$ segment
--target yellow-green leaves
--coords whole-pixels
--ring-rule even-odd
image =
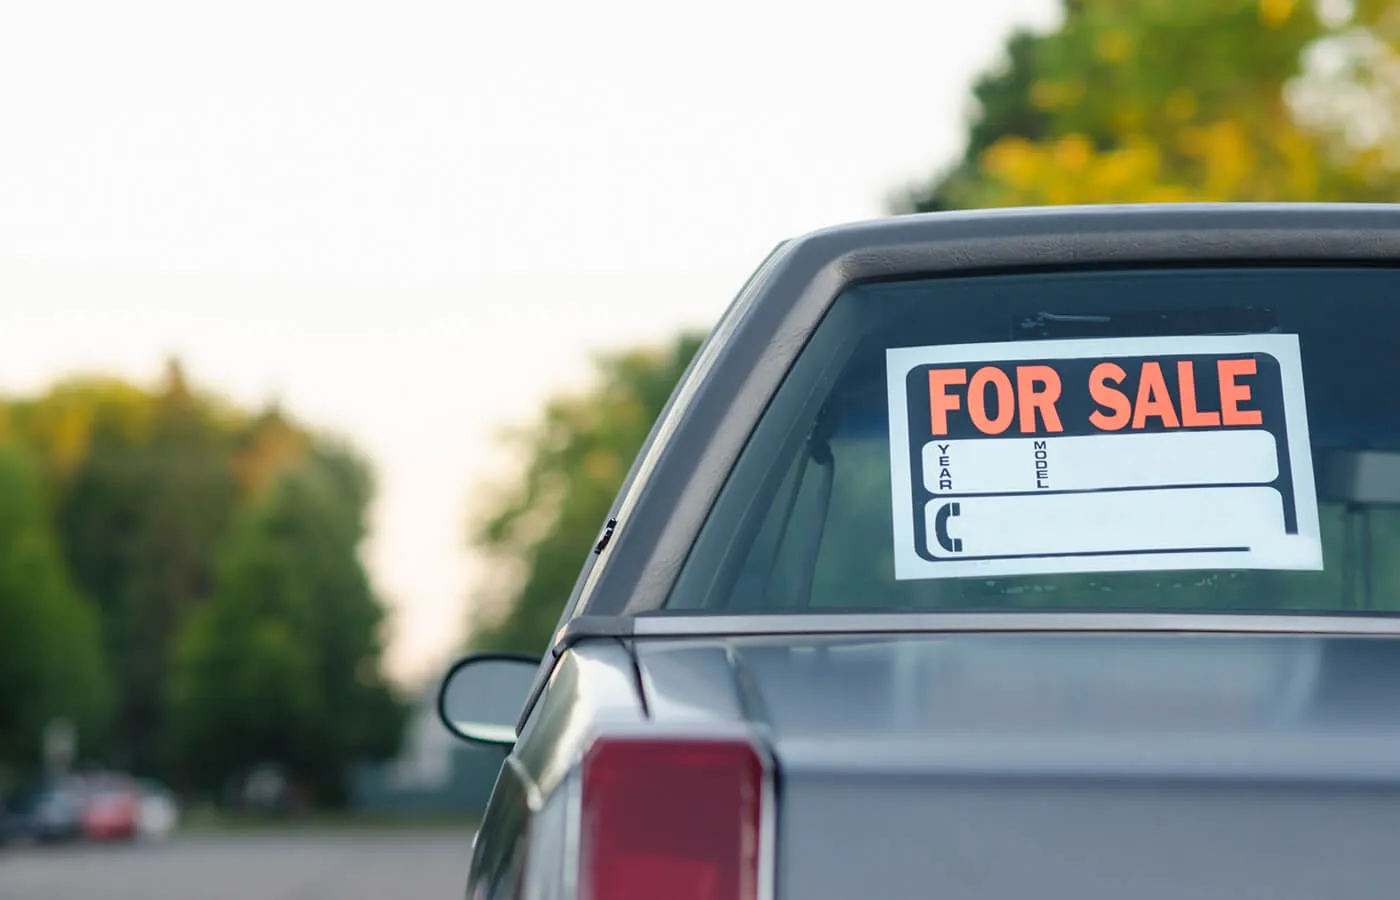
[[[1260,21],[1268,28],[1279,28],[1288,20],[1293,13],[1296,5],[1296,0],[1259,0],[1258,5]]]
[[[1012,38],[1005,71],[981,79],[974,91],[981,112],[970,128],[968,152],[961,164],[911,196],[906,209],[924,210],[954,207],[1134,202],[1218,201],[1388,200],[1400,198],[1400,118],[1393,115],[1400,79],[1400,5],[1359,0],[1351,17],[1297,0],[1080,0],[1066,5],[1062,26],[1047,34]],[[1337,8],[1342,0],[1329,0],[1320,6]]]

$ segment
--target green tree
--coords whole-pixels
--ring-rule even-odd
[[[53,529],[40,467],[23,448],[10,444],[0,446],[0,766],[29,770],[39,763],[40,740],[45,723],[58,716],[76,724],[81,749],[103,735],[112,694],[104,663],[96,612],[70,581]]]
[[[291,762],[323,797],[337,797],[350,759],[389,754],[397,745],[405,711],[379,671],[381,610],[357,557],[373,486],[365,464],[347,449],[320,442],[275,406],[253,416],[191,387],[178,361],[170,361],[162,381],[152,391],[99,375],[67,379],[38,397],[12,400],[0,407],[0,441],[13,441],[39,460],[34,472],[55,505],[40,512],[61,575],[94,601],[101,645],[81,661],[37,675],[18,649],[0,667],[67,698],[69,680],[108,659],[115,710],[106,747],[95,745],[85,732],[84,749],[111,763],[158,775],[222,773],[254,749]],[[0,580],[11,578],[13,591],[41,576],[36,564],[0,555]],[[0,611],[12,617],[15,636],[38,627],[24,605]],[[81,639],[82,621],[60,627]],[[247,736],[230,729],[228,723],[249,723]],[[38,740],[27,718],[23,740]],[[68,612],[55,603],[54,622]],[[225,682],[229,672],[239,673],[243,681]],[[172,662],[178,642],[182,663]],[[10,647],[0,634],[0,653]]]
[[[250,502],[281,472],[309,453],[312,440],[308,433],[285,415],[280,406],[272,405],[239,429],[235,433],[232,466],[238,486],[240,502]]]
[[[1012,38],[1003,67],[980,81],[964,160],[900,201],[898,211],[921,211],[962,207],[1151,201],[1391,200],[1400,197],[1392,119],[1396,32],[1392,4],[1357,3],[1352,14],[1321,16],[1314,4],[1286,0],[1066,0],[1062,26],[1047,34]]]
[[[961,158],[925,185],[919,185],[897,196],[894,206],[898,212],[933,212],[961,208],[969,205],[968,190],[977,182],[981,156],[1002,138],[1015,137],[1030,141],[1040,141],[1050,132],[1050,115],[1030,101],[1036,77],[1035,55],[1046,39],[1023,29],[1014,32],[1008,41],[1005,58],[1000,66],[980,76],[974,84],[972,91],[975,116],[969,124],[968,138]]]
[[[630,465],[703,338],[685,334],[660,350],[632,350],[596,359],[597,383],[586,393],[555,397],[532,428],[507,435],[508,445],[527,461],[518,479],[490,498],[483,517],[474,530],[473,543],[505,573],[512,586],[498,596],[481,598],[472,622],[470,644],[477,649],[506,648],[540,653],[548,646],[554,627]]]
[[[217,566],[213,600],[190,615],[179,639],[169,696],[173,748],[186,776],[201,787],[215,788],[263,763],[277,763],[324,802],[343,801],[349,764],[388,757],[398,749],[407,709],[381,675],[381,628],[384,613],[358,557],[372,485],[366,466],[344,448],[320,446],[277,478],[265,495],[237,520]]]
[[[62,498],[57,516],[68,560],[78,584],[100,605],[105,647],[118,681],[119,701],[110,760],[144,774],[162,772],[163,697],[172,640],[185,615],[210,594],[214,553],[227,529],[237,495],[231,456],[233,451],[232,416],[215,401],[193,394],[178,362],[171,361],[157,393],[141,395],[108,383],[105,392],[87,392],[87,413],[69,391],[57,390],[35,413],[63,423],[65,418],[52,412],[55,405],[73,422],[89,421],[87,428],[69,427],[69,432],[82,434],[52,456]]]
[[[9,402],[0,430],[31,448],[40,460],[55,501],[55,520],[62,548],[74,582],[99,608],[104,650],[115,678],[117,707],[105,760],[143,773],[166,774],[165,689],[174,637],[191,611],[209,599],[213,589],[213,564],[236,512],[251,505],[282,472],[307,456],[312,440],[307,430],[274,407],[253,416],[191,386],[178,359],[169,362],[162,380],[152,391],[100,375],[63,380],[40,396]]]

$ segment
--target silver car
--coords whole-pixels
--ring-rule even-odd
[[[824,900],[828,898],[1394,898],[1400,886],[1400,294],[1400,206],[1184,205],[995,211],[909,216],[824,230],[778,246],[709,335],[641,452],[590,554],[544,660],[492,653],[461,660],[443,681],[439,712],[455,735],[509,750],[474,845],[466,892],[472,900]]]

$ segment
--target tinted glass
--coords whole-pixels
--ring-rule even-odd
[[[1131,270],[932,279],[856,286],[838,298],[771,403],[714,506],[668,601],[667,609],[736,612],[868,610],[1065,610],[1387,612],[1400,608],[1400,272],[1377,268]],[[1015,345],[1027,361],[1067,340],[1191,338],[1172,360],[1195,361],[1201,410],[1184,424],[1176,362],[1166,362],[1175,409],[1125,428],[1186,433],[1219,410],[1237,375],[1188,348],[1223,335],[1248,343],[1253,335],[1295,336],[1302,391],[1291,396],[1306,414],[1311,492],[1315,497],[1321,568],[1293,569],[1298,560],[1228,568],[1180,569],[1126,563],[1121,571],[1062,571],[939,577],[896,575],[898,445],[892,451],[887,351],[919,347],[923,353],[972,344]],[[1053,536],[1056,520],[1008,514],[980,522],[985,533],[1005,532],[1032,541]],[[1252,369],[1238,384],[1253,385],[1252,404],[1280,422],[1279,374]],[[1209,477],[1227,487],[1241,463],[1215,445],[1190,451]],[[1150,527],[1158,506],[1109,508],[1107,533]],[[1137,458],[1129,454],[1106,465],[1135,477],[1176,457]],[[1098,414],[1133,418],[1133,373],[1122,386],[1129,407],[1099,406]],[[983,412],[1004,423],[1044,411],[998,407],[993,400]],[[929,428],[928,406],[909,401],[910,433]],[[969,428],[967,406],[953,401],[946,428]],[[1087,417],[1093,409],[1065,393],[1061,415]],[[1205,525],[1234,515],[1225,499],[1217,512],[1206,501]],[[1066,377],[1093,379],[1090,363],[1075,362]],[[1279,432],[1279,465],[1288,472],[1287,443]],[[1285,517],[1293,529],[1294,499],[1284,490]],[[995,453],[979,451],[978,465],[993,466]],[[946,539],[944,526],[930,512],[928,525]],[[947,390],[966,399],[968,383]],[[1298,497],[1305,518],[1313,497]],[[1009,387],[1013,369],[1001,365]],[[975,524],[965,513],[958,527]]]

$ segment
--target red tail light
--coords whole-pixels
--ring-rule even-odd
[[[753,747],[744,741],[613,738],[595,742],[583,762],[580,900],[756,900],[758,893],[759,836],[763,798],[763,764]]]

